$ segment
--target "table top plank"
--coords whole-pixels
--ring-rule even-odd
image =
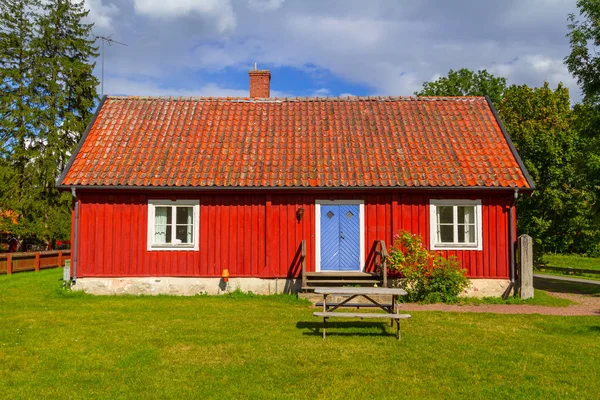
[[[398,288],[367,287],[322,287],[313,289],[315,294],[340,295],[391,295],[404,296],[408,294],[404,289]]]

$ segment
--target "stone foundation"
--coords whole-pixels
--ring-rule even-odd
[[[238,289],[244,292],[251,292],[261,295],[267,295],[281,293],[297,293],[300,289],[301,281],[297,279],[230,278],[228,283],[224,282],[222,278],[186,278],[164,277],[147,277],[141,278],[137,277],[123,278],[98,278],[89,277],[77,279],[76,284],[72,285],[72,289],[98,295],[120,295],[124,294],[135,295],[158,295],[162,294],[169,295],[191,296],[200,294],[217,295],[227,293]]]
[[[103,278],[96,278],[88,277],[78,279],[71,289],[99,295],[119,295],[123,294],[138,295],[160,295],[158,294],[189,296],[201,294],[216,295],[227,293],[238,289],[244,292],[251,292],[261,295],[267,295],[281,293],[299,293],[301,286],[301,279],[294,279],[230,278],[227,285],[221,278],[189,278],[157,277]],[[507,279],[472,279],[469,287],[462,295],[466,297],[500,297],[511,282]]]
[[[467,297],[474,297],[478,298],[487,297],[501,297],[508,287],[510,283],[510,279],[471,279],[469,287],[465,290],[462,296]]]

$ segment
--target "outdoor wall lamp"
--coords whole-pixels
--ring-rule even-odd
[[[304,208],[299,208],[296,213],[296,217],[298,221],[301,221],[303,217],[304,213]]]
[[[222,278],[225,283],[227,283],[229,279],[230,274],[229,273],[228,269],[224,269],[222,272]]]

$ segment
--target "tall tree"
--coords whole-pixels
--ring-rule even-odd
[[[503,93],[506,88],[506,79],[502,77],[496,77],[484,69],[474,72],[465,68],[463,68],[457,71],[450,70],[447,77],[441,77],[432,82],[424,82],[422,90],[414,93],[418,96],[489,96],[493,103],[497,104],[501,101]]]
[[[596,199],[594,194],[589,188],[584,171],[580,162],[585,146],[574,126],[575,116],[572,111],[568,89],[560,85],[553,91],[546,82],[542,88],[530,88],[525,85],[509,87],[504,94],[504,98],[499,105],[499,112],[524,163],[537,187],[531,196],[522,196],[518,204],[518,227],[520,232],[528,233],[535,239],[537,248],[541,253],[549,251],[587,253],[593,250],[590,246],[598,242],[598,231],[593,218],[593,207]]]
[[[83,22],[88,13],[81,0],[1,0],[0,5],[0,176],[0,209],[11,210],[11,218],[0,218],[0,229],[20,236],[51,240],[69,237],[71,194],[58,192],[55,188],[55,180],[65,165],[90,118],[97,96],[96,87],[99,83],[92,73],[97,50],[90,38],[92,25]]]
[[[38,228],[48,237],[59,237],[69,233],[70,196],[68,193],[59,194],[55,188],[55,182],[58,175],[64,168],[70,155],[81,136],[92,114],[92,110],[98,96],[96,88],[99,82],[93,74],[95,64],[92,60],[99,55],[91,37],[92,24],[82,22],[89,12],[85,9],[83,1],[65,0],[46,1],[42,6],[43,12],[39,19],[40,29],[39,39],[34,42],[34,48],[40,57],[36,74],[35,86],[44,112],[40,114],[41,125],[39,133],[42,139],[42,151],[36,162],[40,184],[47,207],[41,218],[46,222]]]
[[[597,47],[600,46],[600,1],[596,0],[578,0],[577,4],[580,19],[574,14],[569,14],[569,32],[567,36],[570,42],[571,52],[565,59],[568,68],[577,80],[584,94],[585,101],[594,104],[600,103],[600,55],[597,51]]]
[[[33,68],[39,60],[38,54],[31,47],[37,35],[37,17],[36,12],[39,8],[39,0],[5,0],[0,3],[0,153],[2,173],[2,190],[0,194],[0,209],[8,209],[27,220],[35,202],[30,189],[32,185],[31,160],[36,154],[36,146],[38,142],[38,132],[35,126],[39,107],[33,83],[34,77]],[[11,218],[0,221],[0,228],[17,233],[26,231],[26,222],[16,226]]]

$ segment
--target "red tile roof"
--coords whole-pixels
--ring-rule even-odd
[[[524,171],[512,151],[488,102],[482,97],[430,98],[313,98],[293,99],[107,97],[60,183],[64,186],[177,187],[494,187],[530,188]]]

